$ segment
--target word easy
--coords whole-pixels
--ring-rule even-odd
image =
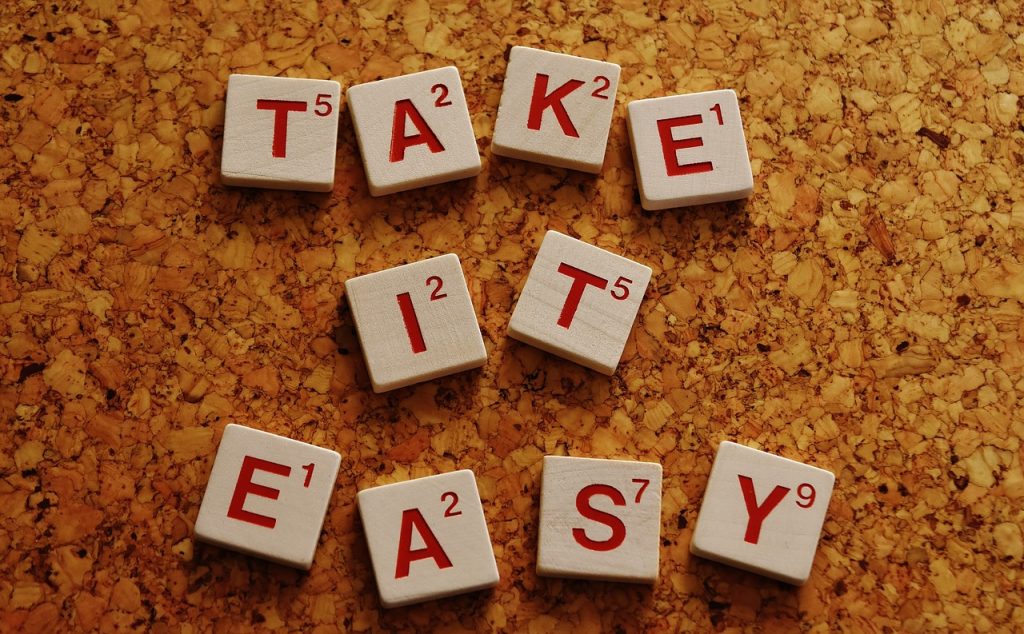
[[[341,458],[336,452],[231,423],[225,429],[195,527],[197,539],[303,569],[310,569]],[[546,455],[543,462],[537,572],[544,576],[654,583],[659,572],[662,483],[662,468],[658,463]],[[360,490],[356,497],[383,606],[394,607],[496,586],[499,576],[479,491],[472,471],[463,470]],[[729,442],[720,444],[690,546],[693,553],[795,584],[802,584],[809,575],[834,482],[831,472]]]

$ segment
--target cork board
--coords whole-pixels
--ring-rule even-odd
[[[1022,15],[1017,1],[853,3],[702,2],[660,9],[640,3],[374,2],[358,8],[336,1],[85,2],[4,3],[0,11],[0,414],[0,631],[332,631],[531,632],[1019,630],[1024,622],[1022,437],[1024,256]],[[218,180],[225,82],[230,71],[336,79],[346,85],[450,64],[460,67],[485,166],[478,179],[371,200],[347,115],[342,118],[334,192],[322,195],[223,188]],[[191,531],[221,431],[231,421],[336,449],[345,456],[313,569],[308,575],[191,541]],[[540,458],[549,453],[658,460],[665,468],[660,579],[654,587],[543,579],[534,575]],[[358,488],[457,469],[476,471],[502,579],[496,590],[390,611],[380,610],[354,501]],[[727,438],[833,470],[837,484],[811,580],[797,589],[692,557],[688,545],[715,447]],[[485,368],[379,396],[372,394],[342,290],[345,278],[451,250],[462,257],[490,357]],[[648,264],[655,273],[618,373],[607,378],[507,339],[505,325],[545,230],[556,229]],[[724,87],[738,91],[757,185],[747,202],[651,213],[639,210],[623,114],[632,99]],[[516,43],[618,62],[624,70],[604,170],[595,177],[492,156],[489,147],[508,48]]]

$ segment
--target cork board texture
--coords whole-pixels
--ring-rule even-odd
[[[1024,22],[1019,2],[698,2],[658,7],[639,2],[374,2],[358,7],[340,1],[3,2],[0,34],[0,631],[222,632],[259,630],[345,632],[1018,631],[1024,626],[1022,399],[1024,392],[1024,129],[1022,125]],[[460,69],[485,169],[475,179],[371,199],[347,112],[341,118],[335,188],[328,195],[222,187],[218,176],[226,79],[231,72],[334,79],[348,85],[451,64]],[[222,429],[231,421],[334,449],[344,457],[313,568],[308,575],[192,541],[192,530]],[[475,470],[502,578],[497,589],[396,610],[381,610],[353,497],[359,488],[457,469]],[[534,572],[541,457],[563,454],[655,460],[664,466],[661,567],[656,586],[539,579]],[[690,556],[688,546],[716,446],[730,439],[835,471],[836,486],[810,582],[798,589]],[[461,256],[489,355],[484,368],[381,395],[373,395],[342,288],[348,277],[447,252]],[[553,228],[652,266],[654,275],[617,374],[608,378],[508,339],[507,322],[543,233]],[[755,194],[745,202],[645,213],[639,207],[624,115],[631,99],[730,87],[738,92],[755,176]],[[520,44],[616,62],[623,72],[604,168],[596,177],[493,156],[489,148],[509,47]]]

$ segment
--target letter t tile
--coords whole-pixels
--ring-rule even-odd
[[[547,231],[510,321],[509,336],[608,375],[615,372],[651,276],[649,267],[554,231]]]

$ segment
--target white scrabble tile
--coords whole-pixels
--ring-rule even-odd
[[[455,67],[446,67],[353,86],[347,90],[347,99],[363,161],[371,195],[378,196],[474,176],[481,171],[480,158],[459,73]]]
[[[691,543],[691,553],[797,585],[803,584],[809,576],[834,484],[834,475],[828,471],[730,442],[722,442],[717,451]]]
[[[195,536],[198,540],[302,569],[310,569],[340,463],[338,452],[235,424],[228,424],[224,431],[195,525]]]
[[[753,179],[736,93],[730,89],[633,101],[628,105],[627,119],[641,200],[643,209],[655,210],[733,200],[747,197],[753,192]]]
[[[544,456],[540,513],[540,528],[537,573],[544,576],[597,579],[616,581],[654,583],[658,576],[660,540],[662,467],[658,463],[554,456]]]
[[[608,375],[613,374],[620,359],[651,276],[651,268],[554,231],[547,231],[511,318],[508,332],[511,337]]]
[[[382,605],[389,608],[465,593],[495,586],[499,580],[497,567],[474,475],[469,469],[361,490],[357,495],[358,505]]]
[[[374,391],[381,392],[482,366],[486,361],[486,351],[458,256],[448,254],[346,280],[345,287]]]
[[[331,191],[333,186],[341,85],[336,81],[234,74],[229,77],[225,107],[225,119],[221,171],[223,184],[229,185],[325,192]]]
[[[616,64],[524,47],[516,45],[510,53],[492,140],[492,150],[494,154],[597,174],[602,169],[621,68]]]

